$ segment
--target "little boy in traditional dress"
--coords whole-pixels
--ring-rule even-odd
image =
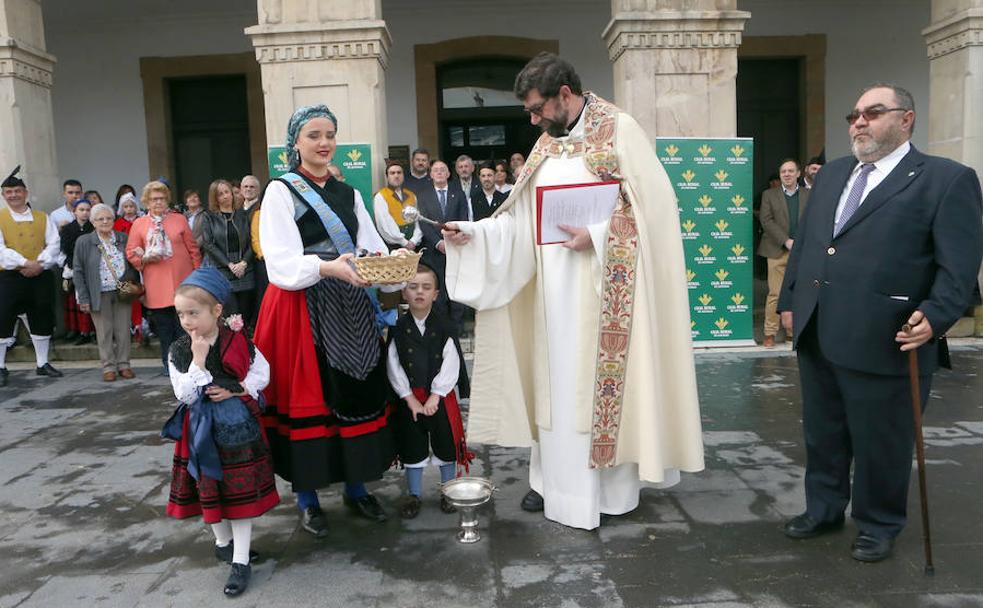
[[[395,412],[395,431],[398,455],[405,468],[408,488],[408,494],[400,508],[402,518],[414,518],[420,513],[423,470],[430,461],[439,467],[442,484],[454,479],[458,464],[466,467],[473,456],[467,449],[462,419],[455,392],[459,380],[466,384],[467,372],[453,325],[431,309],[439,291],[436,273],[426,265],[420,265],[416,275],[403,290],[403,296],[409,307],[409,312],[400,318],[390,335],[387,364],[388,377],[395,393],[401,400]],[[440,509],[446,513],[454,513],[454,507],[442,496]]]

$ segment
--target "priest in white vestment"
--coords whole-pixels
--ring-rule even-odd
[[[600,525],[600,514],[620,515],[637,508],[641,487],[677,484],[680,471],[695,472],[704,467],[683,252],[675,194],[650,141],[636,121],[613,105],[583,90],[571,65],[554,55],[545,53],[533,59],[517,77],[515,89],[531,118],[544,131],[521,171],[508,199],[492,217],[478,222],[453,222],[444,234],[447,246],[446,286],[451,299],[477,309],[474,368],[468,431],[471,441],[510,446],[531,446],[530,492],[522,501],[525,510],[543,509],[547,518],[569,526],[593,530]],[[571,239],[561,244],[537,245],[537,192],[538,187],[592,183],[604,180],[620,181],[619,199],[609,219],[582,227],[566,226]]]

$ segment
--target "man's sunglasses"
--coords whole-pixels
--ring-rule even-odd
[[[862,115],[865,121],[870,122],[889,112],[901,111],[906,113],[909,109],[901,108],[887,108],[883,106],[874,106],[861,111],[855,109],[845,117],[849,125],[853,125]]]

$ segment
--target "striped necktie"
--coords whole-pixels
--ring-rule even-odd
[[[847,197],[839,220],[834,227],[834,238],[838,235],[860,206],[862,196],[867,184],[868,176],[875,167],[875,164],[862,164],[860,171]]]

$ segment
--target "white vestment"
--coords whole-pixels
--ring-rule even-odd
[[[535,245],[535,187],[596,182],[600,179],[588,170],[582,155],[563,152],[559,157],[544,159],[523,188],[517,185],[502,213],[476,223],[460,223],[463,231],[472,235],[472,242],[462,247],[448,246],[447,286],[450,298],[478,309],[475,370],[469,430],[472,440],[512,445],[531,445],[530,486],[544,497],[545,517],[568,526],[593,530],[600,524],[600,514],[623,514],[636,508],[642,485],[671,485],[679,481],[679,469],[700,470],[703,464],[691,353],[688,338],[680,342],[686,350],[676,355],[683,362],[680,395],[686,414],[657,430],[664,412],[658,395],[652,394],[653,405],[638,407],[639,398],[628,398],[622,424],[652,427],[654,431],[622,430],[617,463],[611,468],[589,468],[591,443],[590,420],[596,370],[603,268],[609,221],[588,227],[594,246],[592,250],[577,252],[559,245]],[[669,186],[669,198],[659,204],[671,205],[680,267],[671,273],[681,281],[671,291],[685,299],[685,283],[674,197]],[[499,402],[523,401],[525,411],[496,405],[508,420],[491,420],[485,404],[496,398],[481,388],[497,385]],[[584,113],[568,137],[556,140],[565,143],[584,139]],[[483,350],[509,353],[490,368],[483,364]],[[635,366],[657,365],[661,357],[638,354]],[[658,348],[635,338],[630,353]],[[630,358],[628,380],[650,374],[646,370],[632,369]],[[522,373],[524,369],[533,386],[514,387]],[[689,336],[688,308],[677,321]],[[520,334],[513,341],[531,343],[535,346],[512,345],[506,333]],[[517,317],[531,317],[519,331]],[[656,159],[651,170],[664,174]],[[524,313],[502,312],[519,306]],[[661,434],[679,434],[678,442]],[[637,446],[646,441],[661,447]],[[669,308],[680,308],[677,297]],[[648,332],[648,320],[638,330]],[[635,387],[645,392],[645,380]],[[523,397],[505,397],[519,391]],[[650,304],[642,293],[641,305]],[[481,429],[499,426],[489,433]],[[681,452],[677,444],[688,442]]]

